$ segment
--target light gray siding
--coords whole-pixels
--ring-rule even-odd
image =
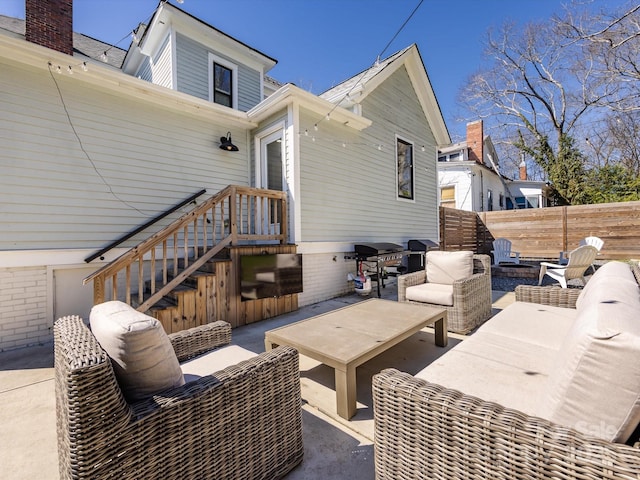
[[[142,79],[167,88],[173,88],[171,45],[171,36],[168,35],[155,55],[146,59],[139,70],[138,76]]]
[[[229,62],[238,66],[238,109],[242,111],[248,111],[260,102],[260,72],[216,51],[211,51],[203,45],[177,33],[176,53],[177,61],[177,87],[179,91],[207,100],[209,99],[209,75],[208,54],[211,53]]]
[[[240,151],[232,154],[218,149],[218,138],[230,128],[223,122],[209,121],[148,104],[131,97],[121,97],[95,89],[77,80],[80,75],[51,75],[41,70],[0,61],[0,169],[2,173],[0,193],[0,250],[95,248],[101,247],[202,188],[213,194],[229,184],[246,184],[248,179],[248,146],[244,131],[232,129],[231,134]],[[54,79],[63,95],[61,101]]]
[[[317,119],[301,113],[301,131],[309,129],[309,135],[300,134],[301,150],[301,179],[300,200],[302,211],[302,241],[376,241],[403,242],[412,238],[437,238],[437,182],[435,141],[412,86],[406,70],[403,66],[363,101],[363,115],[373,121],[373,125],[362,132],[355,132],[328,121],[322,121],[317,132],[312,129]],[[396,193],[396,165],[395,134],[414,143],[415,181],[415,202],[398,200]]]
[[[176,35],[177,90],[205,100],[209,100],[208,71],[208,53],[206,48],[202,45],[180,34]]]

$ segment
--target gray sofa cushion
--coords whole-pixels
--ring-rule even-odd
[[[248,360],[258,355],[253,352],[236,345],[228,345],[211,351],[182,363],[180,366],[186,382],[190,382],[198,379],[202,377],[211,375],[230,366],[235,365],[242,361]]]

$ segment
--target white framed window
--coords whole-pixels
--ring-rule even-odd
[[[396,137],[397,181],[397,198],[405,200],[415,200],[415,176],[414,153],[413,144],[397,136]]]
[[[209,52],[209,99],[211,102],[226,106],[234,109],[238,109],[238,94],[237,90],[238,80],[238,66]]]

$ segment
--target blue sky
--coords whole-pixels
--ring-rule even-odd
[[[507,20],[521,24],[548,19],[554,13],[561,13],[565,1],[555,0],[424,0],[415,14],[387,49],[383,51],[421,0],[185,0],[181,6],[172,0],[175,5],[241,41],[278,60],[278,65],[268,73],[279,81],[290,82],[317,94],[371,66],[381,52],[383,58],[413,43],[417,44],[448,127],[454,141],[460,140],[465,131],[464,112],[457,105],[457,95],[469,76],[480,67],[484,39],[489,28],[496,28]],[[127,49],[130,42],[130,33],[139,23],[147,20],[158,5],[158,0],[74,0],[74,30]],[[0,14],[24,18],[24,0],[0,0]],[[621,5],[624,0],[594,0],[596,6]]]

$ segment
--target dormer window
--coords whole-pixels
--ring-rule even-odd
[[[214,102],[231,108],[233,103],[232,100],[232,82],[233,74],[232,70],[224,66],[214,62],[213,71],[214,69],[213,88]]]
[[[225,106],[232,108],[237,109],[237,80],[238,66],[211,53],[209,55],[210,101]]]

